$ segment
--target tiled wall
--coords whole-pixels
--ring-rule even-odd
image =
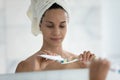
[[[31,34],[31,31],[30,22],[26,15],[26,12],[28,8],[29,2],[30,4],[29,0],[0,0],[0,73],[13,73],[18,62],[22,60],[31,55],[38,50],[39,50],[42,43],[42,38],[41,36],[35,37]],[[85,50],[90,50],[96,54],[97,55],[102,55],[98,53],[101,53],[101,32],[100,13],[100,8],[101,8],[99,0],[70,0],[71,2],[70,1],[71,8],[70,6],[71,12],[71,17],[70,24],[69,24],[67,37],[65,40],[64,45],[65,49],[66,49],[75,53],[78,54]]]

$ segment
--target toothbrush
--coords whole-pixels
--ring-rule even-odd
[[[45,55],[37,55],[39,56],[47,59],[54,60],[61,63],[62,64],[66,64],[75,62],[79,60],[80,59],[76,59],[69,61],[68,60],[63,58],[59,55],[57,56]]]
[[[81,60],[79,59],[74,59],[70,61],[68,61],[68,60],[63,58],[59,55],[57,56],[53,56],[44,54],[42,55],[37,55],[39,56],[47,59],[54,60],[61,63],[62,64],[67,64],[75,62]],[[111,66],[110,69],[110,71],[118,73],[120,73],[120,69],[117,69]],[[89,66],[90,62],[89,61],[85,63],[87,63]],[[99,57],[94,58],[97,60],[98,58]]]

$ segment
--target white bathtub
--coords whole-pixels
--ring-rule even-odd
[[[87,69],[76,69],[72,70],[64,70],[50,71],[36,72],[23,73],[11,74],[6,74],[0,75],[0,80],[89,80],[89,70]],[[120,80],[120,74],[109,71],[109,73],[106,80]]]

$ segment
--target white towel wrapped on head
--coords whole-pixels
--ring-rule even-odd
[[[39,25],[42,17],[46,10],[51,7],[54,3],[56,3],[62,7],[69,13],[68,4],[67,6],[67,1],[65,0],[31,0],[31,4],[28,10],[27,14],[30,19],[32,23],[31,27],[32,26],[31,30],[32,28],[32,32],[36,37],[40,32],[40,30]]]

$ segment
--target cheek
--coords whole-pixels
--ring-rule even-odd
[[[66,29],[62,31],[63,36],[65,36],[67,32],[67,29]]]
[[[45,29],[42,30],[42,34],[44,39],[46,40],[50,38],[51,36],[51,31],[45,28]]]
[[[65,35],[67,32],[67,28],[65,28],[64,31]]]
[[[43,30],[42,33],[44,37],[46,37],[50,35],[50,32],[46,30]]]
[[[44,40],[49,40],[47,39],[51,36],[47,33],[43,32],[42,35]]]
[[[48,29],[47,30],[46,26],[42,25],[40,29],[43,35],[48,35],[50,33]]]

